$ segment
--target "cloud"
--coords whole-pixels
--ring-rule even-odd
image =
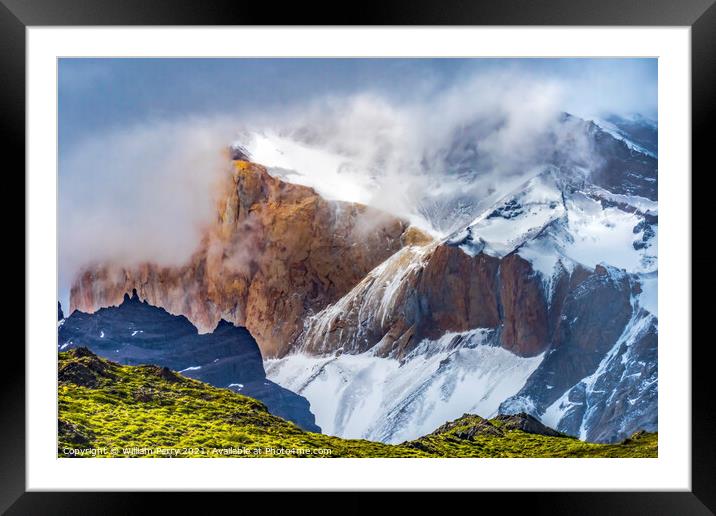
[[[362,202],[406,218],[425,229],[441,234],[454,230],[484,204],[535,174],[558,152],[579,156],[583,163],[590,159],[585,135],[572,131],[568,138],[564,133],[567,127],[562,121],[563,109],[568,90],[561,81],[537,77],[513,70],[484,72],[470,77],[419,101],[399,101],[374,92],[343,96],[330,96],[252,122],[253,129],[264,131],[258,135],[249,134],[240,140],[258,161],[290,180],[311,186],[326,197]]]
[[[327,93],[307,103],[295,98],[291,105],[267,105],[265,110],[235,113],[227,107],[223,116],[178,116],[172,120],[141,122],[124,128],[92,135],[64,152],[60,159],[59,238],[61,291],[66,291],[81,267],[101,261],[132,265],[147,260],[164,265],[180,265],[190,257],[215,214],[216,185],[229,172],[224,149],[231,141],[256,142],[256,133],[275,135],[285,148],[263,154],[275,173],[312,186],[327,197],[357,200],[403,217],[441,235],[468,221],[474,213],[540,170],[557,151],[569,155],[587,167],[593,158],[587,141],[574,125],[560,123],[562,112],[579,106],[583,112],[601,112],[619,94],[614,77],[601,78],[599,67],[561,76],[514,66],[471,73],[433,90],[421,82],[419,95],[389,95],[373,89],[337,95]],[[244,253],[233,257],[236,268],[249,267],[252,258]],[[629,97],[622,107],[637,102]]]
[[[185,262],[196,248],[203,230],[214,218],[215,187],[227,170],[224,142],[231,139],[225,122],[217,119],[192,118],[171,122],[153,122],[98,135],[73,148],[72,152],[60,160],[59,209],[58,213],[60,290],[66,290],[81,267],[92,263],[105,262],[132,265],[146,260],[168,265],[177,265]]]

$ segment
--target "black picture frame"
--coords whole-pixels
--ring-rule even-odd
[[[361,2],[359,9],[336,3],[334,8],[306,2],[277,4],[250,2],[169,0],[0,0],[0,49],[1,73],[0,97],[4,136],[0,142],[8,180],[15,179],[14,197],[20,199],[19,190],[24,191],[25,149],[25,29],[29,26],[136,25],[516,25],[691,26],[692,120],[692,169],[704,175],[713,164],[710,128],[716,124],[714,95],[716,83],[716,0],[692,0],[677,2],[666,0],[552,0],[502,0],[498,2],[439,1]],[[693,333],[692,343],[681,343],[686,350],[692,344],[692,488],[691,492],[547,493],[510,493],[508,507],[522,507],[531,513],[610,514],[713,514],[716,510],[716,474],[715,417],[711,407],[714,394],[710,357],[712,345],[709,340],[698,341]],[[195,506],[206,508],[206,501],[182,494],[145,494],[141,496],[118,493],[42,493],[25,491],[25,352],[16,342],[5,342],[2,362],[14,365],[2,369],[0,394],[2,449],[0,456],[0,509],[10,514],[138,514],[151,507],[146,499],[159,502],[164,512],[186,512]],[[372,494],[342,494],[341,512],[367,512],[375,505]],[[692,189],[692,234],[696,235],[696,208],[708,205],[707,192]],[[708,302],[699,303],[692,299],[692,321],[707,320]],[[301,494],[293,494],[286,506],[319,510]],[[692,271],[710,271],[710,261],[692,256]],[[5,295],[15,308],[20,304],[19,284]],[[202,494],[212,497],[211,505],[219,504],[231,494]],[[479,504],[500,500],[486,500],[504,494],[479,494]],[[260,505],[267,495],[256,494],[256,502]],[[411,495],[413,502],[422,503],[422,495]],[[16,209],[13,224],[18,228]]]

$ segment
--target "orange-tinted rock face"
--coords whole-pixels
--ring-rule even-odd
[[[401,358],[424,339],[437,339],[448,332],[463,332],[477,328],[501,328],[501,345],[519,356],[534,356],[544,351],[550,345],[549,306],[542,285],[529,263],[517,255],[509,255],[502,259],[482,254],[471,256],[455,246],[433,243],[403,248],[371,273],[338,302],[307,320],[305,331],[297,338],[296,347],[312,353],[328,353],[340,349],[348,353],[359,353],[376,346],[377,355]]]
[[[247,327],[256,338],[264,356],[275,356],[286,352],[292,340],[301,328],[306,314],[316,312],[343,296],[371,270],[401,248],[404,243],[422,239],[412,230],[406,233],[407,223],[379,211],[358,204],[324,201],[312,188],[286,183],[269,175],[263,167],[244,161],[234,161],[232,174],[218,203],[216,224],[207,230],[197,250],[188,263],[180,267],[164,267],[149,263],[128,267],[121,264],[105,264],[87,269],[77,279],[71,290],[71,308],[91,312],[101,307],[121,303],[124,293],[137,289],[140,297],[175,314],[184,314],[202,331],[211,331],[221,318]]]
[[[471,257],[455,246],[441,245],[436,248],[421,275],[417,287],[426,316],[421,322],[421,333],[430,338],[438,338],[446,331],[461,332],[476,328],[493,328],[500,324],[500,316],[498,308],[498,275],[499,259],[483,254]]]
[[[548,307],[546,296],[540,280],[529,262],[516,254],[511,254],[502,259],[500,266],[500,296],[504,313],[504,326],[501,338],[503,347],[521,356],[533,356],[542,352],[547,346],[549,342],[549,330]]]

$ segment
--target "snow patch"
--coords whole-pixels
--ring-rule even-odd
[[[657,274],[652,274],[650,275],[641,275],[640,278],[641,293],[638,298],[638,305],[643,308],[658,318],[658,278]]]
[[[582,194],[574,194],[567,200],[567,231],[571,237],[571,242],[564,242],[564,253],[575,261],[591,268],[602,262],[632,272],[649,272],[655,267],[643,261],[644,251],[635,249],[633,245],[636,235],[633,230],[643,219],[635,213],[629,213],[613,207],[603,208],[600,203]],[[656,246],[656,235],[651,242]]]
[[[413,439],[430,432],[445,422],[469,412],[490,418],[495,415],[501,402],[518,392],[543,359],[543,355],[527,358],[520,357],[494,344],[494,330],[477,329],[468,332],[447,334],[435,341],[425,340],[402,361],[374,356],[371,351],[356,355],[345,354],[317,357],[300,353],[265,361],[267,377],[280,385],[306,397],[309,401],[317,423],[325,433],[346,438],[362,438],[392,443]]]
[[[244,146],[250,155],[251,160],[269,168],[272,174],[292,183],[299,184],[313,188],[325,199],[369,204],[375,183],[368,171],[356,166],[354,162],[347,157],[326,150],[308,146],[290,138],[284,137],[270,131],[252,133]]]
[[[459,240],[465,240],[459,247],[472,256],[480,252],[499,257],[507,255],[528,240],[540,233],[547,225],[561,217],[565,210],[562,199],[562,194],[553,171],[549,170],[531,179],[520,188],[518,193],[506,196],[472,222],[464,231],[450,237],[448,243],[455,243]]]

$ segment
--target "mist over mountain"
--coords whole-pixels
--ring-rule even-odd
[[[483,207],[535,173],[552,152],[563,150],[585,162],[592,158],[585,140],[559,123],[565,111],[587,118],[607,119],[614,112],[624,117],[638,111],[654,117],[656,102],[650,60],[355,60],[347,69],[344,60],[302,61],[301,66],[282,60],[248,64],[240,60],[212,61],[216,77],[235,77],[228,91],[225,81],[206,82],[195,74],[192,62],[153,60],[62,60],[60,68],[59,244],[60,298],[69,307],[69,288],[78,271],[91,261],[154,262],[173,266],[186,260],[198,244],[204,228],[210,223],[218,184],[227,171],[224,149],[234,141],[247,144],[255,161],[269,167],[276,175],[281,168],[288,180],[315,187],[324,198],[364,203],[404,218],[426,230],[443,235],[457,228]],[[254,102],[262,80],[271,81],[272,88],[293,84],[280,98]],[[151,64],[153,71],[142,85],[142,96],[118,87]],[[351,82],[343,78],[351,67],[366,71]],[[250,77],[240,72],[255,66]],[[627,77],[632,88],[623,87]]]
[[[242,112],[227,104],[219,114],[166,119],[125,126],[77,143],[61,161],[60,217],[60,291],[65,320],[93,317],[129,301],[165,309],[168,317],[183,316],[197,332],[190,355],[226,325],[247,329],[267,380],[310,404],[317,425],[328,435],[393,443],[413,440],[466,413],[486,418],[520,416],[584,440],[614,444],[640,430],[658,430],[658,127],[653,97],[613,94],[615,76],[605,82],[588,67],[565,78],[519,64],[461,74],[438,89],[422,83],[419,93],[396,95],[397,90],[328,91],[299,102]],[[169,338],[157,359],[184,369],[207,365],[170,362],[175,351]],[[576,91],[592,79],[592,96]],[[115,350],[129,349],[124,335]],[[222,375],[221,383],[245,383]]]

